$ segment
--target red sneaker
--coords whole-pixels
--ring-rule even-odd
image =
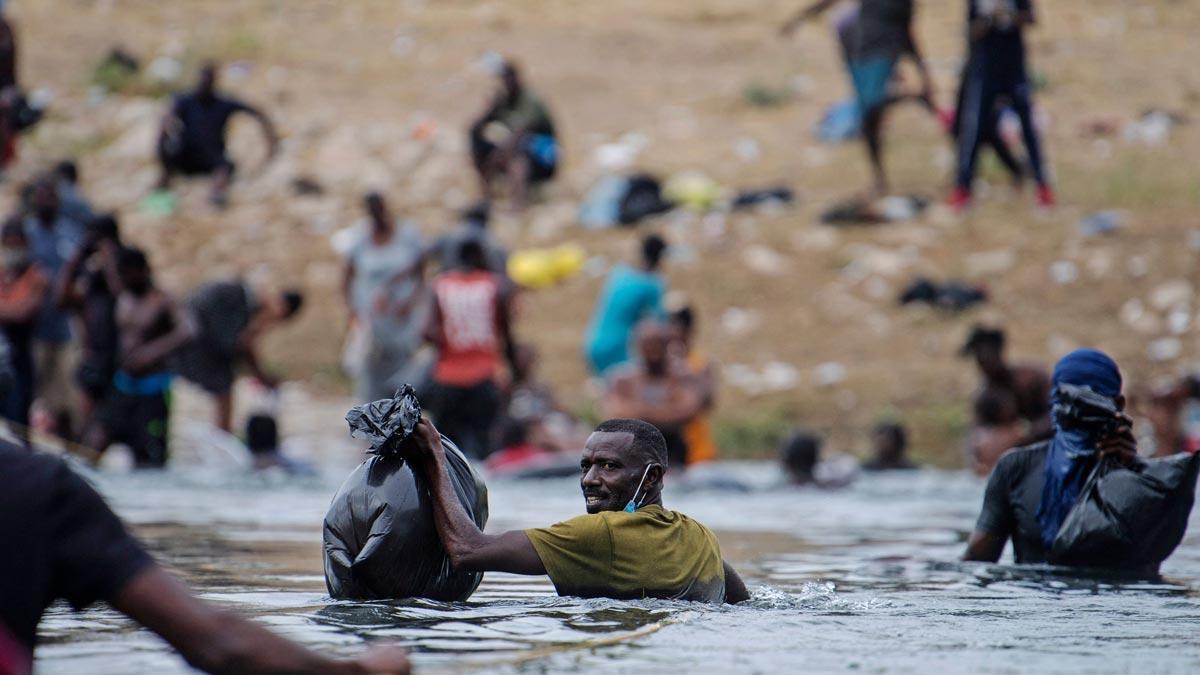
[[[951,207],[956,213],[960,213],[964,211],[970,206],[972,199],[971,191],[958,185],[953,191],[947,201],[947,205]]]
[[[1053,208],[1056,204],[1056,196],[1052,188],[1048,185],[1042,185],[1038,187],[1036,198],[1038,206],[1044,208]]]

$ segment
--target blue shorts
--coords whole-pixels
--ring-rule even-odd
[[[860,58],[852,59],[849,64],[850,75],[854,85],[860,116],[864,116],[886,102],[888,85],[897,62],[897,58],[892,56],[869,56]]]

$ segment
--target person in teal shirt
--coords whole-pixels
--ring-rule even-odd
[[[667,248],[666,242],[658,235],[649,235],[642,240],[642,262],[639,269],[620,264],[611,273],[602,291],[590,324],[585,349],[585,355],[592,373],[603,376],[614,367],[629,361],[629,342],[635,326],[643,319],[653,317],[661,318],[664,314],[662,305],[665,292],[665,283],[658,271]]]

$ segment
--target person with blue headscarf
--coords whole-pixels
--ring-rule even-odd
[[[1015,563],[1045,563],[1059,530],[1100,458],[1110,456],[1126,466],[1139,462],[1130,420],[1123,414],[1122,377],[1117,364],[1107,355],[1095,349],[1078,349],[1057,362],[1052,376],[1053,436],[1048,440],[1011,450],[999,460],[989,479],[981,512],[964,556],[964,560],[998,562],[1008,540],[1012,538]],[[1079,425],[1070,414],[1071,400],[1081,392],[1111,409],[1099,416],[1112,415],[1116,420],[1107,426],[1111,431],[1097,431],[1098,425]]]

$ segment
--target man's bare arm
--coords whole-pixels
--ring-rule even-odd
[[[467,572],[498,571],[532,575],[545,574],[545,567],[526,534],[521,531],[512,531],[497,535],[485,535],[466,513],[459,501],[449,478],[447,462],[439,434],[429,421],[422,419],[413,434],[412,446],[418,459],[417,463],[429,481],[433,498],[435,525],[454,570]]]
[[[970,537],[967,548],[963,556],[963,561],[997,562],[1001,556],[1007,541],[1007,537],[980,530],[975,530]]]
[[[138,346],[127,355],[123,366],[133,374],[138,374],[155,368],[180,347],[196,334],[196,329],[193,321],[186,311],[169,296],[164,294],[162,301],[164,303],[163,312],[169,314],[173,322],[173,329],[162,336]]]
[[[746,587],[744,582],[736,571],[728,562],[722,561],[724,570],[725,580],[725,602],[731,604],[736,604],[750,599],[750,595]]]
[[[394,647],[376,648],[354,660],[334,660],[312,652],[269,631],[256,623],[210,605],[191,595],[183,584],[157,566],[151,566],[134,577],[110,602],[115,608],[161,636],[179,651],[191,666],[210,673],[301,674],[408,674],[410,670],[404,650]]]

